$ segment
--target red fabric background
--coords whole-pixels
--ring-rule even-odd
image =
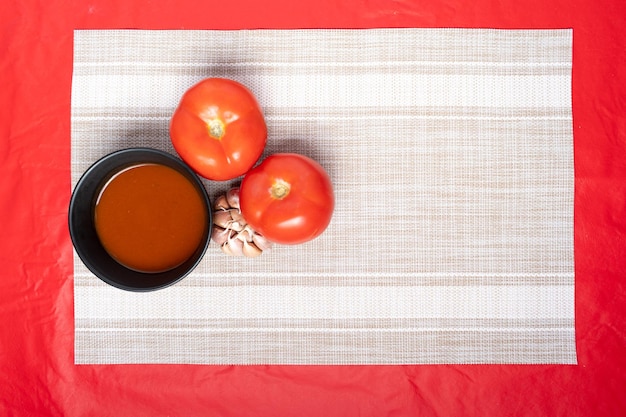
[[[0,270],[0,416],[287,416],[621,416],[626,415],[626,331],[625,326],[626,224],[626,3],[621,0],[437,0],[433,1],[401,0],[232,0],[227,2],[179,0],[3,0],[0,15]],[[176,29],[299,28],[365,28],[370,27],[441,27],[574,28],[573,102],[575,161],[575,225],[577,366],[243,366],[73,366],[72,250],[66,224],[67,208],[70,195],[70,105],[73,29],[107,28]]]

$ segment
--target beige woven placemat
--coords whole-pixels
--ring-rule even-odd
[[[226,257],[213,245],[196,271],[175,286],[160,291],[137,294],[112,288],[92,276],[75,255],[75,363],[318,364],[518,363],[575,363],[573,236],[573,177],[571,95],[572,32],[568,30],[403,29],[311,30],[180,31],[76,30],[72,98],[72,184],[93,161],[110,152],[131,146],[148,146],[173,152],[168,136],[168,120],[183,91],[206,76],[236,78],[254,91],[266,115],[269,132],[267,154],[282,151],[299,152],[318,160],[329,172],[336,188],[337,208],[331,225],[321,237],[301,246],[280,246],[254,260]],[[231,183],[205,183],[211,196],[226,190]]]

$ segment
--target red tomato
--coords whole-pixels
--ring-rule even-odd
[[[230,180],[246,173],[255,163],[261,155],[266,144],[267,130],[263,115],[255,97],[245,86],[233,80],[218,78],[208,78],[191,87],[182,97],[179,105],[173,114],[170,125],[170,135],[173,146],[180,157],[200,175],[211,180],[220,181]]]
[[[299,244],[313,239],[320,235],[329,225],[334,208],[334,196],[331,180],[320,164],[310,158],[297,154],[283,153],[269,156],[260,164],[246,174],[240,187],[240,206],[243,217],[251,227],[271,241],[280,244]]]

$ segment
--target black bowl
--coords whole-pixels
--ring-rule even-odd
[[[90,271],[103,281],[113,286],[124,290],[141,292],[155,290],[167,287],[181,280],[195,268],[202,258],[209,244],[212,221],[210,200],[202,183],[195,173],[179,159],[165,152],[148,148],[130,148],[111,153],[94,163],[82,176],[75,187],[70,201],[68,218],[70,235],[77,254]],[[102,188],[111,177],[123,168],[142,163],[155,163],[171,167],[185,176],[198,190],[203,198],[208,216],[206,228],[201,243],[192,256],[182,264],[175,268],[164,272],[151,273],[139,272],[125,267],[112,258],[102,245],[96,231],[93,217],[95,202]]]

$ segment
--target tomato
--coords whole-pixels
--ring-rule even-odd
[[[281,244],[299,244],[313,239],[320,235],[330,223],[335,203],[332,184],[329,176],[320,164],[309,158],[298,154],[288,153],[278,153],[270,156],[246,174],[240,186],[240,207],[243,217],[251,227],[270,241]]]
[[[244,174],[254,165],[261,155],[265,146],[267,137],[267,128],[261,109],[254,95],[244,86],[236,81],[220,78],[207,78],[198,83],[185,92],[171,119],[170,126],[170,137],[175,150],[184,161],[201,176],[216,181],[230,180]]]

